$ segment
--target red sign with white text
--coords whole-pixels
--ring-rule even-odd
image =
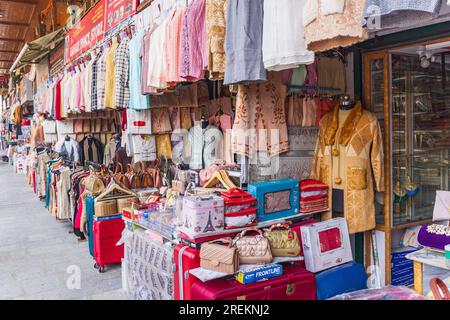
[[[84,52],[88,50],[104,38],[104,24],[105,4],[105,0],[102,0],[92,9],[71,29],[66,38],[66,47],[68,50],[66,53],[66,63],[70,62]]]
[[[105,18],[104,29],[105,33],[107,32],[135,13],[137,8],[137,0],[106,0],[105,9]]]

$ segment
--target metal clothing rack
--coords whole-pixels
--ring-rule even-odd
[[[69,69],[77,64],[77,62],[88,54],[92,52],[101,47],[112,38],[117,35],[124,30],[131,26],[134,26],[134,23],[133,16],[130,16],[105,34],[104,38],[93,47],[89,49],[81,54],[71,62],[68,64],[67,68]]]
[[[306,90],[325,91],[334,91],[338,92],[342,90],[343,89],[331,87],[310,86],[298,85],[288,85],[288,88],[291,89],[301,89]]]

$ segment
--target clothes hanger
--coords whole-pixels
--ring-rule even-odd
[[[206,188],[213,188],[219,183],[220,183],[228,190],[233,189],[231,188],[236,188],[236,186],[231,180],[228,175],[228,173],[224,170],[219,170],[215,172],[211,178],[203,187]]]
[[[95,201],[105,201],[113,198],[117,199],[118,198],[131,196],[136,197],[135,193],[129,190],[123,188],[113,181],[106,189],[103,193],[96,198]],[[111,197],[107,197],[110,195],[114,193],[115,191],[119,192],[119,195],[114,195]]]

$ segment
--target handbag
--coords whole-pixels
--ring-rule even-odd
[[[183,181],[179,180],[179,175],[180,169],[177,168],[176,170],[175,179],[172,180],[172,189],[182,194],[186,191],[186,185]]]
[[[438,278],[434,278],[430,280],[430,288],[434,296],[435,300],[450,300],[450,292],[444,281]]]
[[[141,167],[141,173],[142,171],[141,178],[141,184],[142,188],[153,188],[154,186],[154,180],[152,174],[146,170],[142,162],[140,163]]]
[[[95,174],[91,174],[91,175],[85,178],[84,181],[85,190],[89,192],[94,195],[98,195],[102,193],[105,189],[105,185],[103,181],[97,176]]]
[[[300,253],[300,245],[297,233],[290,229],[289,225],[285,224],[275,224],[265,231],[264,236],[268,239],[271,249],[273,256],[278,257],[297,257]]]
[[[159,167],[161,161],[159,158],[155,161],[154,165],[148,168],[147,171],[148,172],[152,175],[153,178],[154,188],[161,188],[163,185],[163,180],[161,175],[161,171]]]
[[[236,236],[233,241],[233,245],[237,247],[239,255],[239,260],[240,264],[264,264],[271,263],[273,259],[270,247],[269,241],[265,238],[260,230],[253,228],[248,228]],[[257,232],[257,235],[249,236],[245,235],[250,232]]]
[[[238,253],[237,248],[232,246],[232,242],[231,238],[223,238],[225,239],[220,239],[209,242],[203,243],[200,250],[200,267],[210,270],[228,274],[234,274],[239,268],[239,257]],[[220,241],[229,245],[218,244]]]
[[[433,213],[433,221],[441,221],[450,220],[450,191],[438,191],[440,190],[436,191],[436,196],[434,208]]]
[[[130,188],[133,189],[140,189],[141,187],[141,180],[140,173],[135,171],[131,164],[128,164],[127,167],[127,171],[125,175],[126,175],[130,183]]]
[[[123,175],[123,167],[121,163],[119,162],[116,163],[116,168],[115,172],[113,176],[116,181],[122,184],[127,188],[130,189],[130,182],[128,178],[124,173]]]

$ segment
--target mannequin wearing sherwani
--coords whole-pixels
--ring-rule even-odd
[[[319,125],[319,135],[312,167],[311,178],[319,180],[329,186],[329,204],[332,208],[332,195],[333,188],[343,190],[344,198],[344,215],[347,220],[350,234],[375,229],[374,183],[378,192],[384,192],[384,165],[383,144],[380,126],[375,116],[367,110],[363,110],[362,106],[359,101],[351,111],[345,111],[340,109],[339,105],[323,117]],[[323,220],[332,219],[332,212],[323,213]]]

